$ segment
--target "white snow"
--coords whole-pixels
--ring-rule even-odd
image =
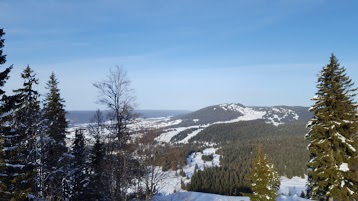
[[[191,201],[247,201],[251,200],[247,197],[233,196],[225,196],[213,194],[194,192],[178,192],[171,194],[159,195],[154,198],[154,200],[163,201],[180,201],[184,200]],[[291,180],[285,177],[281,177],[281,189],[277,192],[279,196],[276,199],[276,201],[308,201],[308,199],[303,198],[299,197],[302,191],[306,191],[306,186],[307,178],[293,177]],[[204,154],[212,154],[215,149],[212,148],[204,150]],[[195,164],[195,160],[192,164],[193,165]]]
[[[183,131],[191,128],[195,128],[193,127],[178,127],[180,128],[171,129],[167,132],[162,134],[156,138],[155,139],[156,141],[161,142],[170,142],[171,139],[178,134]]]
[[[282,194],[286,196],[290,195],[295,196],[293,195],[300,196],[302,191],[305,192],[306,190],[306,188],[307,178],[295,177],[291,178],[293,179],[289,179],[286,177],[281,177],[281,183],[280,188],[278,192],[278,194]],[[280,200],[284,200],[286,199],[282,199]]]
[[[349,168],[347,163],[342,163],[339,168],[340,171],[347,172],[349,171]]]
[[[209,126],[215,124],[229,123],[233,123],[241,121],[247,121],[251,120],[262,119],[263,117],[266,113],[265,111],[258,111],[248,107],[244,108],[240,106],[234,104],[230,104],[232,105],[227,107],[230,108],[235,108],[235,110],[240,110],[240,111],[243,115],[235,119],[234,119],[227,121],[220,121],[210,124],[206,124],[198,126],[183,127],[175,128],[175,130],[171,130],[162,134],[156,138],[157,141],[162,142],[170,142],[171,138],[183,131],[187,129],[193,128],[197,128],[201,127],[201,129],[194,131],[188,135],[185,139],[179,142],[182,143],[188,143],[188,140],[197,135],[200,131]],[[227,109],[226,107],[223,108]]]
[[[196,130],[191,133],[185,138],[182,140],[178,142],[180,143],[188,143],[189,139],[190,139],[195,136],[203,130],[205,129],[199,129],[197,130]]]
[[[292,115],[292,118],[296,120],[300,119],[299,118],[299,115],[293,110],[287,108],[281,107],[275,107],[270,110],[272,111],[268,111],[269,116],[271,113],[272,115],[272,117],[267,118],[268,122],[267,120],[266,123],[270,123],[274,125],[274,126],[278,126],[282,124],[284,124],[285,123],[281,121],[285,119],[290,115]]]
[[[6,163],[5,165],[6,167],[19,168],[21,169],[25,167],[25,165],[17,164],[12,164]]]
[[[216,154],[215,153],[217,149],[213,148],[209,148],[204,150],[202,151],[204,152],[195,152],[188,156],[187,161],[187,165],[183,167],[183,171],[185,172],[186,176],[187,177],[175,176],[176,171],[169,170],[169,171],[164,172],[165,176],[165,177],[161,182],[160,180],[159,189],[159,193],[163,195],[168,195],[173,193],[174,192],[179,192],[184,190],[181,190],[181,180],[183,180],[185,184],[189,183],[191,178],[194,173],[195,167],[197,165],[199,170],[204,170],[204,168],[206,168],[216,166],[220,166],[220,155]],[[208,161],[206,162],[202,160],[202,156],[205,155],[210,155],[212,154],[213,156],[213,161]],[[178,175],[180,171],[181,170],[177,170]]]
[[[155,200],[162,201],[250,201],[249,197],[229,196],[225,196],[212,194],[195,192],[180,192],[165,196],[157,196],[153,199]]]
[[[282,195],[278,197],[277,196],[276,201],[309,201],[309,199],[302,198],[296,195],[290,196],[291,197]]]

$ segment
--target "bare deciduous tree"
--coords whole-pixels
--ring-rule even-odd
[[[127,194],[134,176],[134,172],[132,170],[132,164],[134,160],[131,151],[127,148],[129,136],[129,132],[127,126],[130,121],[134,120],[135,115],[134,114],[135,100],[134,91],[130,85],[130,81],[125,70],[122,68],[117,66],[115,69],[111,69],[109,75],[104,80],[94,83],[93,86],[97,89],[99,94],[98,99],[98,103],[106,106],[110,113],[109,112],[111,122],[108,128],[110,133],[107,140],[105,165],[104,184],[108,190],[111,200],[127,200]]]
[[[113,127],[111,129],[112,134],[116,137],[121,147],[125,143],[127,131],[128,122],[134,118],[134,114],[135,100],[134,91],[130,85],[131,83],[127,75],[127,72],[121,67],[117,66],[115,69],[111,69],[109,75],[103,80],[99,82],[94,83],[93,86],[98,89],[99,96],[98,97],[97,103],[104,105],[110,110],[110,118],[112,122]]]

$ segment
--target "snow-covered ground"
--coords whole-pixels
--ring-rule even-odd
[[[247,201],[251,200],[247,197],[235,196],[226,196],[211,194],[195,192],[175,192],[177,193],[159,195],[152,200],[165,201]],[[276,201],[307,201],[309,200],[299,197],[300,193],[305,190],[306,179],[304,179],[297,177],[290,179],[281,176],[281,187],[278,192],[279,196],[276,199]]]
[[[295,177],[294,177],[291,179],[289,179],[285,177],[281,177],[281,186],[279,191],[278,192],[279,194],[290,195],[295,195],[300,196],[302,192],[306,192],[306,188],[307,178]]]
[[[159,193],[163,195],[168,195],[173,193],[182,191],[181,188],[181,180],[183,180],[185,184],[189,183],[191,178],[194,173],[195,168],[196,164],[200,170],[204,170],[204,168],[206,168],[220,165],[220,155],[216,154],[215,153],[217,149],[213,148],[210,148],[203,150],[203,152],[195,152],[188,156],[187,161],[187,165],[183,167],[183,171],[184,171],[186,176],[182,178],[179,174],[180,170],[174,171],[171,170],[164,172],[165,177],[164,179],[160,181],[159,188]],[[203,155],[213,155],[213,160],[208,162],[203,161],[202,158]],[[180,176],[175,176],[178,175]]]
[[[159,186],[161,196],[156,196],[154,200],[163,201],[180,201],[184,200],[193,201],[246,201],[249,199],[245,197],[235,196],[224,196],[212,194],[193,192],[187,192],[182,190],[180,184],[182,179],[185,184],[189,183],[191,178],[194,173],[195,168],[196,164],[200,170],[202,170],[207,167],[220,166],[220,155],[214,153],[218,150],[215,148],[208,148],[200,152],[195,152],[188,156],[187,160],[187,164],[183,169],[187,177],[176,176],[175,171],[170,171],[164,172],[167,178],[163,180]],[[280,190],[276,193],[278,193],[277,201],[307,201],[307,199],[301,198],[299,197],[302,191],[305,191],[306,187],[306,178],[294,177],[291,180],[285,177],[281,177],[281,181]],[[213,155],[213,161],[207,162],[203,161],[202,158],[203,155]],[[180,169],[176,172],[179,173]]]
[[[179,192],[164,196],[157,196],[152,200],[159,201],[250,201],[250,197],[232,196],[224,196],[220,195],[203,193],[195,192]],[[308,199],[301,198],[295,195],[290,197],[285,196],[281,196],[277,197],[276,201],[308,201]]]
[[[164,196],[157,196],[152,200],[163,201],[248,201],[251,200],[247,197],[242,197],[226,196],[211,194],[195,192],[179,192],[177,193],[176,193]]]

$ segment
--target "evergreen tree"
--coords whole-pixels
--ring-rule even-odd
[[[277,196],[276,192],[279,188],[280,184],[280,181],[277,173],[274,169],[272,164],[268,160],[262,151],[262,147],[261,143],[258,147],[258,153],[256,158],[253,162],[249,175],[247,177],[248,181],[253,192],[250,196],[252,201],[260,201],[264,200],[271,201],[275,201]]]
[[[90,156],[91,156],[90,167],[91,171],[89,183],[88,192],[92,200],[107,200],[105,195],[108,195],[107,189],[104,188],[104,181],[103,183],[104,175],[104,167],[103,163],[105,162],[105,149],[103,141],[102,143],[102,138],[104,134],[104,121],[102,112],[98,109],[91,120],[91,124],[89,124],[88,129],[89,133],[95,138],[95,142],[92,148]]]
[[[14,90],[15,95],[11,96],[12,101],[14,104],[14,109],[11,113],[11,119],[10,123],[11,131],[4,134],[4,156],[6,165],[2,173],[8,176],[3,181],[7,188],[6,198],[10,200],[25,200],[26,198],[35,196],[36,158],[36,148],[35,144],[38,125],[40,118],[40,110],[38,98],[38,92],[33,90],[33,86],[39,83],[29,66],[27,67],[21,75],[24,80],[23,88]]]
[[[4,195],[3,195],[7,190],[7,186],[3,183],[6,176],[3,172],[5,167],[3,148],[4,142],[4,136],[5,134],[10,132],[11,128],[10,128],[8,123],[7,123],[9,119],[9,115],[5,115],[12,109],[12,104],[8,104],[8,99],[3,88],[5,84],[9,77],[8,73],[9,74],[12,68],[12,66],[5,68],[5,70],[1,72],[0,73],[0,197],[4,197]],[[5,33],[2,28],[1,30],[0,28],[0,68],[6,61],[6,55],[3,55],[4,39],[2,38]]]
[[[106,193],[108,189],[105,189],[103,183],[102,178],[103,180],[103,165],[105,154],[104,146],[102,142],[101,143],[100,138],[96,138],[95,144],[93,145],[91,157],[91,169],[92,171],[90,176],[89,185],[89,193],[94,200],[105,200]]]
[[[73,157],[73,160],[70,167],[70,183],[71,193],[70,200],[76,201],[77,200],[89,200],[87,188],[89,181],[88,167],[86,161],[87,155],[85,145],[85,141],[83,133],[83,130],[79,129],[75,131],[75,139],[73,143],[72,153]]]
[[[318,91],[312,100],[316,102],[310,109],[314,116],[308,125],[309,131],[305,138],[311,142],[308,146],[311,159],[308,164],[308,189],[307,194],[311,199],[322,200],[351,200],[357,196],[358,181],[354,179],[358,172],[353,168],[353,164],[357,163],[358,158],[357,151],[357,142],[354,138],[357,132],[357,106],[354,101],[355,91],[352,80],[345,74],[345,68],[340,66],[336,58],[333,54],[330,58],[330,63],[323,68],[318,78],[318,83],[317,85]]]
[[[46,138],[47,140],[43,150],[44,158],[43,165],[45,177],[44,186],[44,196],[49,199],[60,199],[63,195],[63,188],[61,183],[64,177],[66,170],[65,166],[67,160],[65,156],[67,152],[67,148],[65,142],[66,134],[66,130],[68,123],[65,116],[66,114],[64,102],[60,95],[60,91],[58,87],[58,81],[56,78],[54,73],[52,73],[46,87],[49,91],[45,96],[43,108],[43,116],[45,124],[46,130]]]
[[[5,68],[5,70],[1,72],[0,73],[0,96],[2,100],[3,98],[3,94],[4,96],[5,92],[2,88],[5,84],[9,77],[8,73],[9,74],[12,68],[12,64],[10,67]],[[3,55],[4,39],[2,38],[5,34],[6,33],[2,30],[4,29],[0,29],[0,66],[4,64],[5,64],[6,60],[6,55]]]

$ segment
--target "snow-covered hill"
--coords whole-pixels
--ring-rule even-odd
[[[184,127],[196,125],[210,124],[221,121],[240,120],[249,120],[262,119],[269,123],[276,125],[289,122],[298,121],[307,121],[311,116],[306,107],[277,106],[269,107],[251,107],[245,106],[241,104],[235,103],[229,104],[223,104],[211,106],[198,110],[194,112],[178,116],[173,119],[182,119],[183,121],[178,125],[179,127],[183,126]]]
[[[241,121],[262,120],[268,124],[271,124],[277,126],[287,123],[300,122],[307,122],[311,115],[308,111],[308,108],[302,107],[274,106],[276,107],[247,107],[241,104],[222,104],[220,105],[212,106],[187,114],[168,119],[168,123],[172,125],[166,128],[164,133],[157,138],[158,141],[167,142],[188,143],[189,140],[206,128],[212,125],[217,124],[233,123]]]

